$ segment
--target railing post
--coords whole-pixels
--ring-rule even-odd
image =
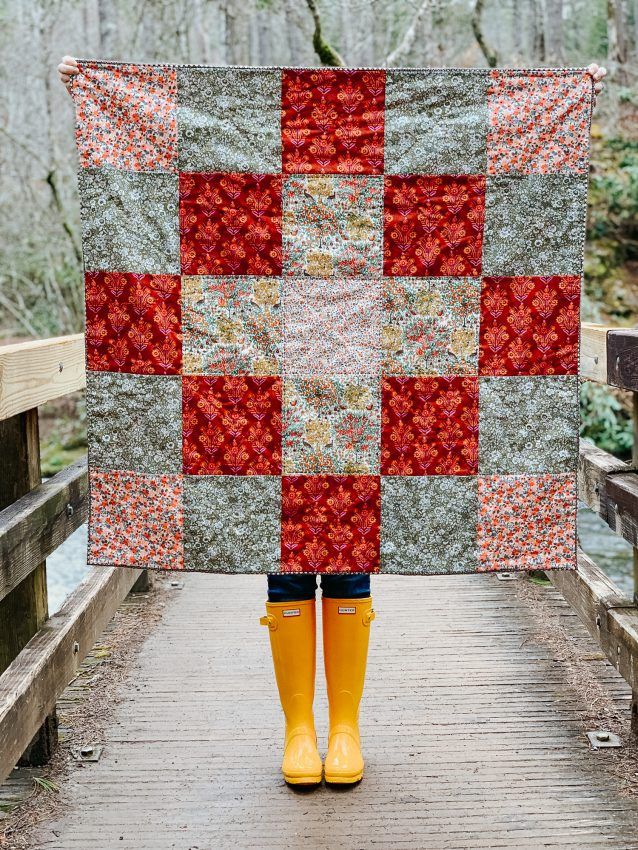
[[[41,483],[38,413],[38,408],[33,408],[0,421],[0,509],[4,509]],[[0,601],[0,674],[5,670],[48,617],[48,605],[46,575],[46,561],[36,567],[7,597]],[[19,763],[34,766],[46,763],[57,743],[57,718],[55,712],[49,715],[25,752]]]
[[[146,593],[152,590],[154,585],[154,577],[151,570],[147,569],[142,570],[140,575],[131,589],[130,593]]]

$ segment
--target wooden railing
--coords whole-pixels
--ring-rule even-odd
[[[583,440],[580,445],[578,485],[579,497],[607,523],[611,529],[634,546],[633,567],[633,597],[623,594],[593,561],[581,551],[577,572],[549,572],[549,577],[578,615],[614,667],[619,671],[632,688],[631,717],[633,734],[638,734],[638,473],[638,344],[638,329],[611,328],[585,323],[581,326],[581,352],[579,373],[581,378],[607,384],[633,393],[633,412],[634,442],[632,463],[626,463]]]
[[[38,406],[84,387],[85,380],[83,335],[77,335],[0,347],[0,782],[18,762],[35,765],[46,763],[57,741],[56,700],[69,682],[121,602],[137,581],[137,589],[145,589],[146,570],[104,568],[92,569],[55,615],[48,617],[45,559],[75,530],[87,520],[87,460],[77,461],[42,484],[40,468]]]
[[[87,462],[78,461],[41,484],[38,427],[38,405],[85,387],[83,335],[73,336],[0,347],[0,674],[0,781],[21,757],[33,765],[47,760],[56,742],[55,702],[130,589],[144,589],[148,580],[145,570],[101,567],[91,570],[57,613],[48,618],[45,558],[87,519]],[[578,572],[550,572],[550,577],[612,663],[632,687],[632,725],[638,733],[638,608],[635,600],[624,595],[584,553],[580,554]],[[580,454],[579,491],[581,498],[634,547],[638,547],[638,474],[633,467],[584,442]],[[638,331],[582,325],[581,377],[638,392]]]

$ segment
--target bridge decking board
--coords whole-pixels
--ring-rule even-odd
[[[638,850],[638,799],[621,795],[611,768],[612,753],[589,751],[580,719],[583,708],[549,649],[535,640],[533,616],[511,586],[490,576],[384,577],[374,578],[375,620],[361,723],[368,771],[362,785],[346,793],[324,788],[303,794],[287,789],[278,774],[282,728],[266,634],[256,622],[262,611],[265,581],[261,576],[185,575],[183,589],[170,591],[163,617],[151,633],[120,690],[121,699],[107,725],[106,748],[101,760],[73,772],[61,789],[71,806],[58,820],[41,826],[37,846],[43,850],[149,850],[231,848],[417,848],[423,850],[458,850],[486,848],[599,848]],[[547,606],[576,639],[597,679],[626,714],[630,692],[554,589],[544,590]],[[319,650],[316,710],[321,749],[326,731],[326,702]]]

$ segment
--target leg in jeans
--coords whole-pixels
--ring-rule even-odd
[[[364,574],[334,575],[322,575],[323,646],[329,708],[329,727],[328,748],[324,768],[326,782],[352,784],[363,778],[364,762],[361,752],[358,722],[359,708],[364,686],[370,628],[374,615],[370,593],[370,576]]]
[[[285,718],[285,737],[282,770],[286,782],[297,785],[316,785],[322,780],[322,763],[318,752],[313,712],[315,676],[316,628],[315,597],[316,577],[312,575],[268,575],[268,600],[266,604],[267,615],[261,619],[262,624],[268,625],[275,673],[281,703]]]
[[[273,602],[285,602],[311,600],[315,598],[316,584],[316,576],[308,574],[270,574],[267,576],[268,584],[268,601]]]
[[[268,575],[267,615],[261,621],[269,626],[274,666],[282,706],[286,720],[286,734],[282,770],[286,781],[292,784],[316,784],[321,781],[322,765],[317,749],[312,708],[315,677],[315,602],[316,576],[300,574],[280,575]],[[370,577],[366,574],[322,574],[321,579],[322,592],[324,657],[330,712],[330,727],[328,753],[326,757],[326,781],[349,784],[359,781],[363,774],[363,760],[360,749],[358,726],[358,711],[364,682],[370,622],[374,617],[370,595]]]
[[[321,577],[321,584],[323,597],[334,599],[368,598],[370,595],[370,574],[356,573],[358,574],[323,574]]]

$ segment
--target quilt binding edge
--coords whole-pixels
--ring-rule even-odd
[[[471,75],[486,75],[493,71],[515,76],[542,76],[549,72],[565,76],[577,73],[587,74],[587,68],[470,68],[448,67],[395,67],[389,68],[374,66],[359,67],[337,66],[331,69],[338,71],[397,71],[415,73],[431,72],[442,73],[461,73]],[[99,60],[77,57],[75,61],[101,67],[123,67],[132,65],[163,68],[194,68],[218,71],[229,70],[259,71],[264,70],[317,70],[330,69],[326,66],[296,66],[210,65],[195,63],[132,62],[117,60]],[[87,439],[87,475],[88,497],[87,542],[87,566],[98,567],[150,569],[170,573],[194,573],[258,575],[322,575],[311,571],[297,571],[293,573],[252,571],[243,573],[227,570],[216,570],[204,571],[185,568],[168,569],[154,566],[136,567],[111,562],[103,563],[90,560],[88,554],[92,524],[90,472],[91,468],[90,443]],[[347,572],[348,574],[424,576],[435,575],[488,575],[500,571],[488,570],[460,570],[449,573],[384,573],[380,566],[379,571],[368,573]],[[574,552],[574,566],[566,568],[552,568],[552,571],[578,571],[578,554],[579,546],[577,520],[578,510],[578,487],[576,487],[573,512],[575,533]],[[586,201],[581,222],[581,253],[579,277],[582,297],[588,205]],[[591,78],[587,155],[591,150],[591,131],[594,103],[594,82]],[[588,168],[586,179],[586,199],[589,194],[591,168]],[[581,334],[579,326],[577,352],[578,364],[580,364]],[[81,164],[76,156],[76,179],[79,183]],[[577,375],[577,392],[579,397],[582,381],[579,368]],[[88,372],[88,354],[85,344],[85,371]],[[71,79],[70,93],[73,99],[74,75]],[[82,264],[83,276],[86,271],[83,254]],[[577,433],[577,442],[580,447],[580,433]],[[507,572],[527,572],[514,569]],[[75,128],[77,133],[78,124],[76,115]]]

